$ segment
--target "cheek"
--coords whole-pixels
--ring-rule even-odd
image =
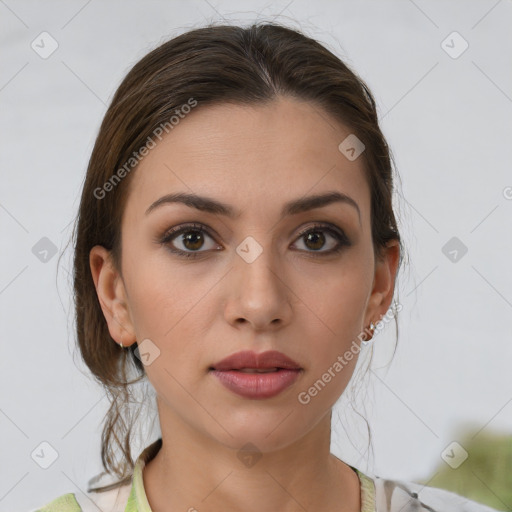
[[[198,270],[200,265],[194,264],[184,265],[171,261],[171,257],[162,251],[155,257],[139,255],[126,262],[126,277],[129,294],[130,308],[137,340],[142,340],[148,338],[156,344],[172,366],[176,367],[182,357],[184,363],[191,353],[201,351],[205,340],[204,331],[207,327],[212,325],[212,315],[214,311],[211,302],[218,279],[212,272],[206,272],[206,266],[201,267],[204,271]]]
[[[123,267],[132,315],[136,331],[145,337],[153,336],[160,339],[177,321],[185,312],[192,294],[182,292],[186,287],[182,274],[178,271],[177,266],[172,264],[169,257],[165,258],[164,251],[145,247],[143,244],[127,243],[125,249],[126,258],[123,263]]]
[[[303,274],[301,292],[309,311],[303,322],[302,330],[310,360],[309,376],[300,389],[308,394],[304,399],[323,405],[335,403],[346,387],[354,371],[359,354],[359,337],[372,281],[371,263],[355,257],[347,258],[338,265],[318,267],[316,271]]]
[[[302,264],[302,268],[296,268],[297,273],[300,277],[297,281],[296,294],[303,301],[309,311],[308,317],[318,324],[315,329],[321,328],[324,335],[329,338],[338,340],[338,343],[350,336],[358,334],[360,328],[371,287],[372,274],[370,265],[361,260],[354,252],[341,260],[337,264],[316,266]]]

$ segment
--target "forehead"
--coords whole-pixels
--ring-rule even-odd
[[[339,144],[351,133],[349,128],[336,121],[321,108],[312,103],[292,98],[280,98],[264,104],[247,105],[233,104],[199,105],[183,119],[151,149],[133,172],[125,214],[132,218],[143,216],[149,205],[163,195],[175,192],[185,192],[206,195],[229,203],[242,213],[253,208],[253,213],[278,212],[284,202],[306,195],[337,190],[353,197],[359,205],[363,218],[370,201],[369,191],[364,174],[362,157],[350,162],[338,149]]]

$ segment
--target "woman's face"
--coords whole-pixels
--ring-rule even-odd
[[[375,261],[370,230],[370,192],[363,171],[363,157],[350,161],[337,147],[351,133],[313,104],[282,97],[263,106],[223,105],[199,107],[183,119],[141,162],[133,175],[122,223],[122,274],[110,298],[105,293],[102,302],[113,338],[124,343],[138,341],[149,380],[157,392],[161,425],[176,423],[236,449],[250,441],[262,451],[284,447],[303,437],[326,416],[349,382],[357,360],[358,335],[372,321],[376,322],[388,309],[392,296],[398,253],[396,246],[381,262]],[[273,370],[273,375],[235,370],[216,373],[213,369],[219,361],[239,351],[280,351],[299,365],[300,371]],[[186,194],[198,197],[188,202],[156,202],[168,194]],[[336,193],[352,199],[307,203],[308,198]],[[189,226],[182,232],[165,238],[169,230]],[[193,208],[192,203],[202,205],[220,203],[224,206]],[[223,382],[232,379],[239,383],[237,388],[227,387]],[[279,381],[285,388],[272,394]],[[353,359],[343,357],[352,347]]]

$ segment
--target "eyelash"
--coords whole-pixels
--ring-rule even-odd
[[[339,242],[335,248],[328,251],[304,251],[307,253],[311,253],[316,257],[321,257],[338,253],[346,246],[350,246],[351,243],[344,232],[335,227],[328,224],[316,223],[299,233],[296,240],[298,240],[311,232],[326,232],[333,236]],[[160,243],[166,246],[169,251],[181,257],[188,258],[196,258],[206,251],[198,251],[188,252],[173,248],[168,243],[181,234],[191,231],[198,231],[206,234],[213,239],[213,235],[202,224],[192,223],[172,228],[167,231],[161,239]]]

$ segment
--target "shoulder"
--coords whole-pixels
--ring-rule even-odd
[[[375,476],[370,478],[374,481],[375,489],[376,512],[465,512],[495,512],[497,510],[446,490],[427,486],[411,481],[392,480]]]
[[[124,512],[127,504],[131,488],[130,483],[104,492],[85,492],[67,493],[60,496],[43,506],[29,512],[98,512],[99,509],[103,512]]]

